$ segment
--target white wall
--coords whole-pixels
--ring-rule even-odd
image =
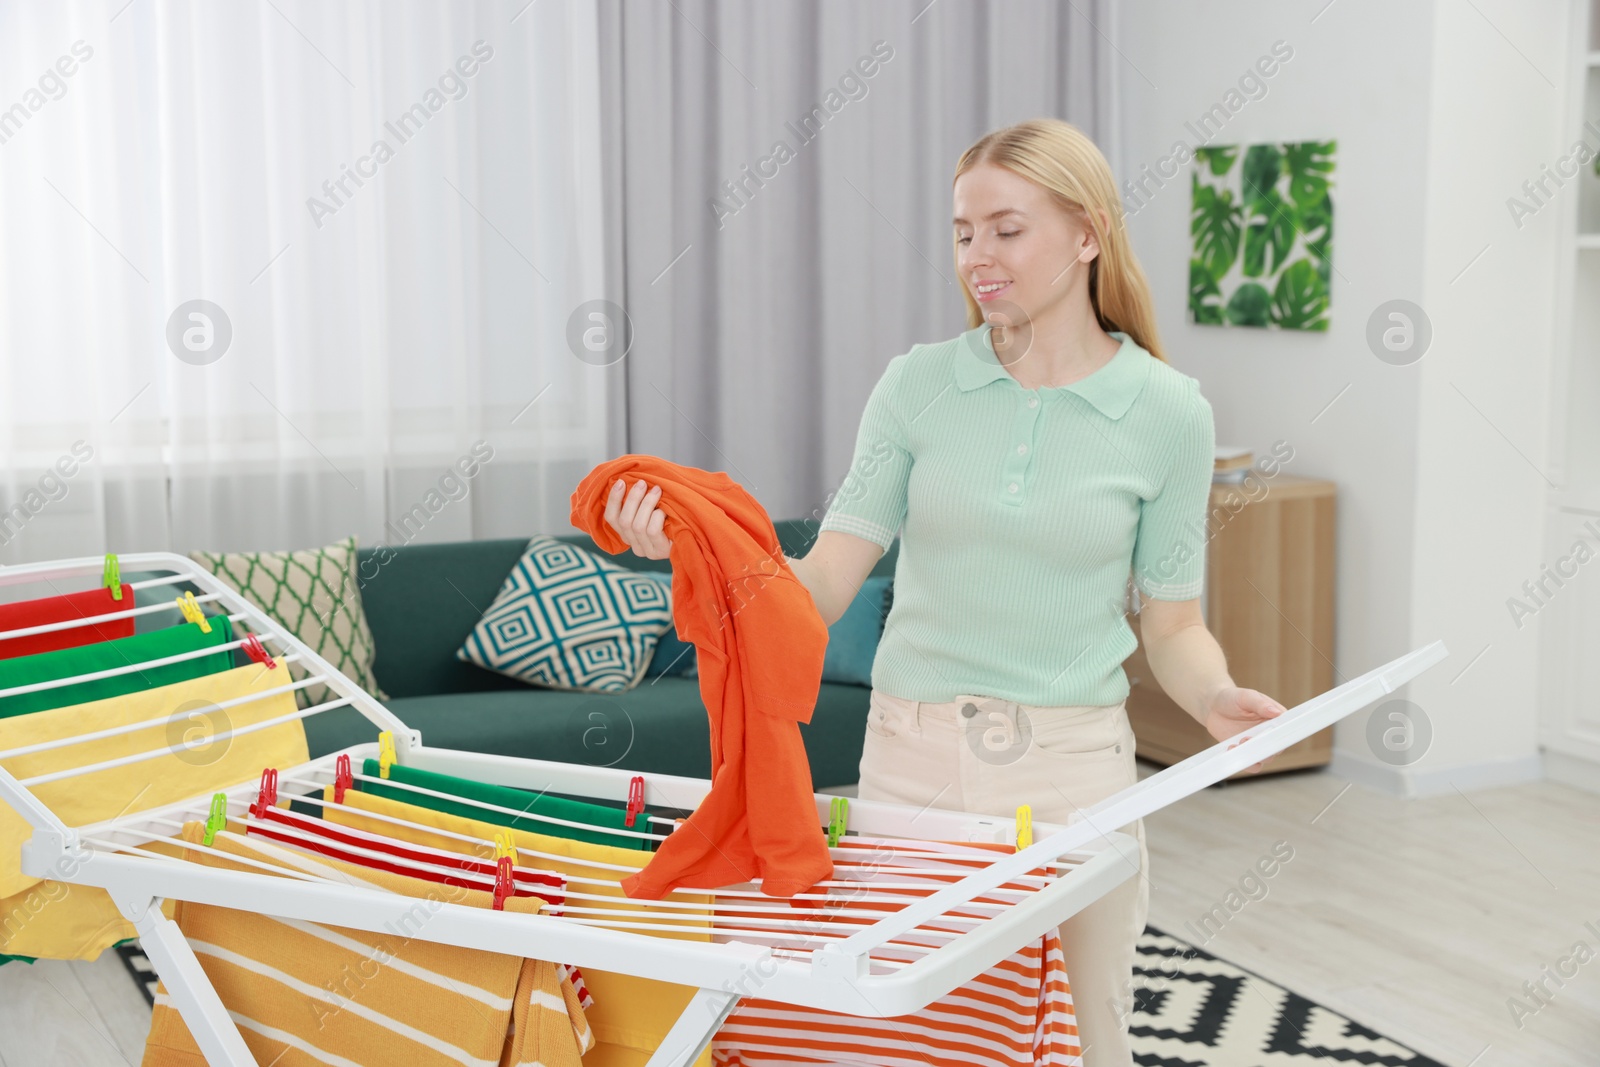
[[[1412,700],[1449,712],[1451,729],[1440,729],[1427,761],[1416,768],[1419,792],[1445,791],[1464,777],[1483,782],[1537,776],[1539,619],[1517,629],[1505,602],[1541,570],[1547,494],[1554,479],[1548,449],[1559,229],[1570,219],[1549,207],[1517,225],[1505,202],[1571,145],[1564,128],[1568,64],[1568,4],[1562,0],[1473,5],[1443,2],[1436,7],[1427,193],[1423,304],[1435,322],[1435,352],[1421,362],[1413,580],[1413,639],[1436,633],[1450,644],[1453,658],[1412,687]]]
[[[1281,440],[1295,450],[1288,471],[1338,483],[1336,680],[1345,680],[1439,637],[1453,654],[1405,693],[1430,719],[1435,735],[1427,755],[1402,771],[1376,759],[1365,738],[1366,712],[1336,727],[1336,771],[1399,791],[1435,791],[1536,774],[1535,651],[1528,629],[1510,639],[1503,600],[1537,569],[1544,480],[1456,392],[1456,385],[1537,465],[1550,359],[1553,231],[1513,230],[1503,200],[1559,153],[1565,2],[1490,0],[1471,5],[1342,0],[1288,6],[1259,0],[1188,6],[1149,0],[1124,0],[1118,25],[1124,134],[1120,176],[1132,176],[1184,144],[1337,139],[1331,326],[1323,335],[1191,325],[1186,310],[1190,166],[1144,201],[1127,200],[1132,236],[1156,294],[1162,332],[1174,365],[1199,379],[1216,412],[1218,442],[1268,452]],[[1434,343],[1422,361],[1401,368],[1376,359],[1366,340],[1368,318],[1380,304],[1399,297],[1421,304],[1433,321]],[[1280,40],[1293,53],[1207,142],[1186,125],[1219,101]],[[1498,25],[1557,85],[1551,89],[1495,30]],[[1457,283],[1450,282],[1487,242],[1494,245]],[[1449,683],[1486,644],[1492,647],[1455,686]]]

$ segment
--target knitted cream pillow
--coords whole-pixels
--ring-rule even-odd
[[[373,670],[375,644],[362,605],[357,578],[356,540],[353,536],[325,547],[298,551],[218,554],[196,551],[189,556],[257,606],[368,693],[381,701],[389,698],[379,689]],[[295,691],[300,708],[334,699],[337,694],[321,682]],[[298,681],[312,673],[300,661],[289,662],[290,677]]]

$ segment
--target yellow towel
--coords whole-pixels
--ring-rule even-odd
[[[256,1060],[284,1067],[332,1063],[376,1067],[511,1066],[531,1054],[550,1067],[579,1067],[587,1028],[568,982],[565,990],[553,966],[531,966],[519,957],[427,941],[416,936],[438,904],[419,904],[410,918],[383,932],[356,930],[180,901],[174,916]],[[368,869],[240,835],[241,823],[215,835],[213,847],[223,852],[348,884],[385,890],[428,901],[488,908],[491,894]],[[159,991],[142,1067],[202,1067],[204,1060],[163,986]],[[272,874],[197,850],[190,858],[204,865]],[[536,896],[508,899],[505,910],[531,914],[543,906]],[[183,840],[199,844],[203,825],[191,822],[183,827]]]
[[[578,1057],[594,1047],[594,1038],[572,983],[563,977],[557,963],[525,958],[515,997],[512,1028],[507,1037],[501,1060],[502,1067],[540,1067],[544,1065],[586,1063]],[[558,1003],[563,1010],[553,1010]]]
[[[184,743],[296,711],[292,693],[279,694],[229,708],[215,708],[216,703],[269,690],[286,683],[284,671],[251,665],[149,690],[0,720],[0,751],[153,719],[155,725],[106,738],[7,759],[0,763],[19,780],[150,750],[169,749],[158,757],[29,788],[69,826],[78,827],[178,801],[259,777],[263,767],[287,768],[309,759],[303,728],[299,720],[186,748]],[[18,851],[33,830],[10,806],[0,802],[0,909],[0,952],[60,959],[93,959],[107,946],[136,934],[101,889],[34,878],[21,872]]]
[[[645,1063],[692,998],[695,988],[586,967],[581,971],[594,1000],[585,1014],[598,1046],[583,1058],[584,1067],[639,1067]],[[469,836],[476,841],[492,841],[496,832],[506,832],[493,825],[349,789],[344,804],[334,804],[332,786],[324,790],[324,816],[331,821],[423,845],[489,858],[493,851],[459,839],[363,816],[363,810]],[[619,878],[623,872],[609,872],[587,865],[592,861],[635,870],[643,867],[654,854],[511,829],[517,847],[586,863],[523,856],[519,862],[579,878]],[[572,901],[573,905],[646,911],[650,903],[631,900],[615,885],[568,884],[568,892],[584,892],[612,898],[605,901]],[[687,909],[673,912],[673,925],[706,927],[706,933],[663,933],[659,936],[710,941],[708,913]],[[666,899],[710,907],[710,896],[683,890]],[[710,1048],[695,1063],[695,1067],[711,1067]]]

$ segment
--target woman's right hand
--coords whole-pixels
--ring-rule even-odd
[[[624,490],[624,481],[620,478],[610,489],[603,517],[637,556],[650,559],[669,558],[671,542],[662,532],[666,514],[656,506],[661,496],[661,486],[648,487],[642,479],[635,482],[631,489]]]

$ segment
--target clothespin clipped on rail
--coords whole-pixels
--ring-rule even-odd
[[[250,633],[241,640],[241,647],[253,661],[264,664],[268,669],[275,669],[277,665],[275,660],[266,650],[257,635]]]
[[[175,599],[186,621],[197,623],[203,633],[211,633],[211,627],[203,611],[196,600],[192,591],[186,591],[183,595]]]
[[[514,895],[513,866],[513,861],[510,856],[501,856],[497,861],[492,905],[494,910],[504,910],[504,902]]]
[[[105,554],[102,584],[110,590],[113,599],[120,601],[122,596],[119,558],[114,554]]]
[[[845,833],[848,815],[848,799],[841,796],[834,796],[830,803],[830,818],[827,830],[827,843],[830,848],[837,846],[840,839]]]
[[[387,780],[390,776],[390,767],[397,762],[396,752],[392,732],[384,731],[379,734],[379,763],[380,777]]]
[[[277,802],[277,772],[275,768],[264,768],[261,775],[259,790],[257,799],[248,809],[251,816],[259,818],[265,814],[267,810],[275,806]]]
[[[509,829],[496,833],[494,840],[494,853],[497,864],[500,859],[509,858],[515,861],[517,850],[513,836]]]
[[[208,847],[212,845],[217,832],[225,828],[227,813],[227,798],[225,793],[217,792],[212,796],[208,817],[204,825],[203,844]]]
[[[630,780],[624,825],[630,828],[634,826],[636,817],[645,810],[645,784],[643,776],[633,776]]]
[[[1028,847],[1033,843],[1033,837],[1031,817],[1031,805],[1022,805],[1017,808],[1016,814],[1017,850],[1019,851]]]
[[[336,771],[334,783],[334,803],[344,803],[345,792],[353,785],[353,777],[350,758],[347,754],[340,754],[336,759]]]

